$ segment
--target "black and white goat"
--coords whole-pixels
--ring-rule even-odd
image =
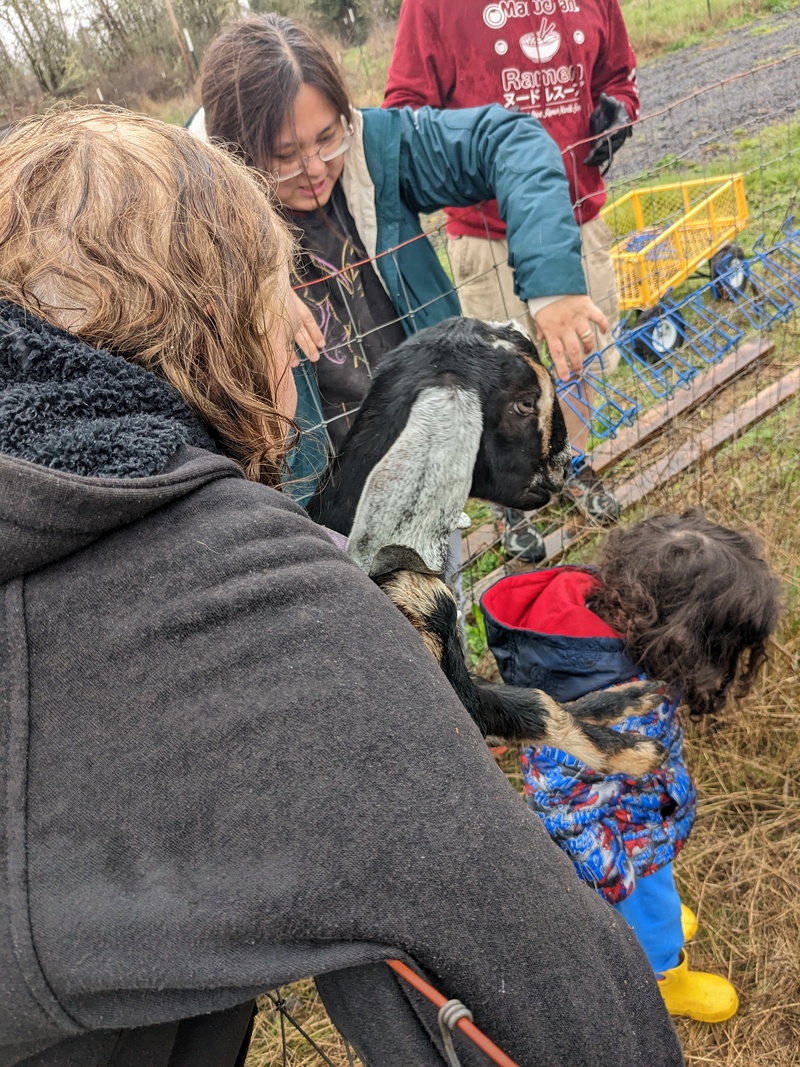
[[[661,763],[662,747],[642,735],[615,732],[603,723],[645,710],[657,684],[636,682],[561,705],[540,691],[488,683],[468,672],[458,631],[456,604],[441,576],[447,564],[451,531],[464,524],[463,508],[469,495],[526,510],[541,507],[563,486],[571,451],[553,383],[529,337],[515,326],[454,317],[413,335],[382,361],[327,480],[308,507],[314,520],[348,536],[348,552],[415,626],[483,734],[529,744],[551,744],[567,750],[599,772],[641,774]]]

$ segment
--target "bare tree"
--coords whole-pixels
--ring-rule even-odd
[[[95,52],[100,56],[101,67],[118,69],[121,63],[134,58],[151,57],[176,70],[180,63],[181,51],[172,29],[165,0],[81,0],[80,11],[82,25],[93,39]],[[210,38],[214,36],[224,22],[239,11],[239,0],[172,0],[172,6],[179,31],[188,30],[196,49],[201,53]]]
[[[12,120],[17,117],[18,111],[25,113],[26,94],[24,86],[25,75],[17,61],[7,48],[2,36],[0,36],[0,123],[6,120]],[[2,136],[4,127],[0,124],[0,140]]]
[[[188,31],[199,56],[224,22],[240,11],[240,0],[172,0],[176,28],[173,32],[165,0],[0,0],[0,115],[2,119],[4,95],[24,67],[32,73],[42,92],[51,96],[83,91],[93,99],[102,82],[106,99],[128,100],[155,92],[162,86],[168,92],[193,80],[194,66],[187,60],[185,68],[181,62],[184,30]]]
[[[10,33],[11,38],[25,58],[43,91],[56,95],[64,87],[74,52],[74,41],[69,34],[60,0],[5,0],[5,4],[0,7],[0,20]]]

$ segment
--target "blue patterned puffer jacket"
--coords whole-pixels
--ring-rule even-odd
[[[618,903],[632,892],[637,879],[671,863],[690,835],[696,811],[696,788],[683,759],[683,733],[674,702],[662,701],[646,714],[625,719],[614,729],[641,732],[663,743],[669,755],[656,771],[638,778],[621,774],[603,776],[562,750],[550,747],[528,748],[521,756],[527,802],[559,846],[571,857],[580,877],[613,903]],[[626,655],[624,641],[586,606],[597,579],[583,568],[564,567],[509,576],[492,586],[481,600],[488,640],[505,683],[540,688],[559,701],[572,700],[588,692],[643,676]]]

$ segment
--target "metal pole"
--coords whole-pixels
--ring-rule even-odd
[[[172,5],[171,0],[164,0],[168,16],[185,65],[189,76],[189,81],[194,81],[195,75],[195,70],[185,45]]]
[[[199,70],[199,63],[197,59],[192,40],[187,27],[183,27],[183,33],[187,47],[193,61],[195,70]]]

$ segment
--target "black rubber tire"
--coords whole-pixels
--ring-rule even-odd
[[[744,265],[746,260],[746,256],[741,246],[729,244],[722,247],[709,261],[710,275],[712,281],[715,285],[715,291],[718,299],[734,300],[737,295],[745,292],[748,280]],[[718,280],[721,274],[738,264],[742,266],[723,281]]]
[[[639,357],[650,363],[656,363],[684,345],[687,326],[685,320],[677,311],[665,309],[659,306],[643,311],[639,316],[634,327],[637,334],[634,341],[634,350]],[[652,327],[639,331],[648,323],[652,323]]]

